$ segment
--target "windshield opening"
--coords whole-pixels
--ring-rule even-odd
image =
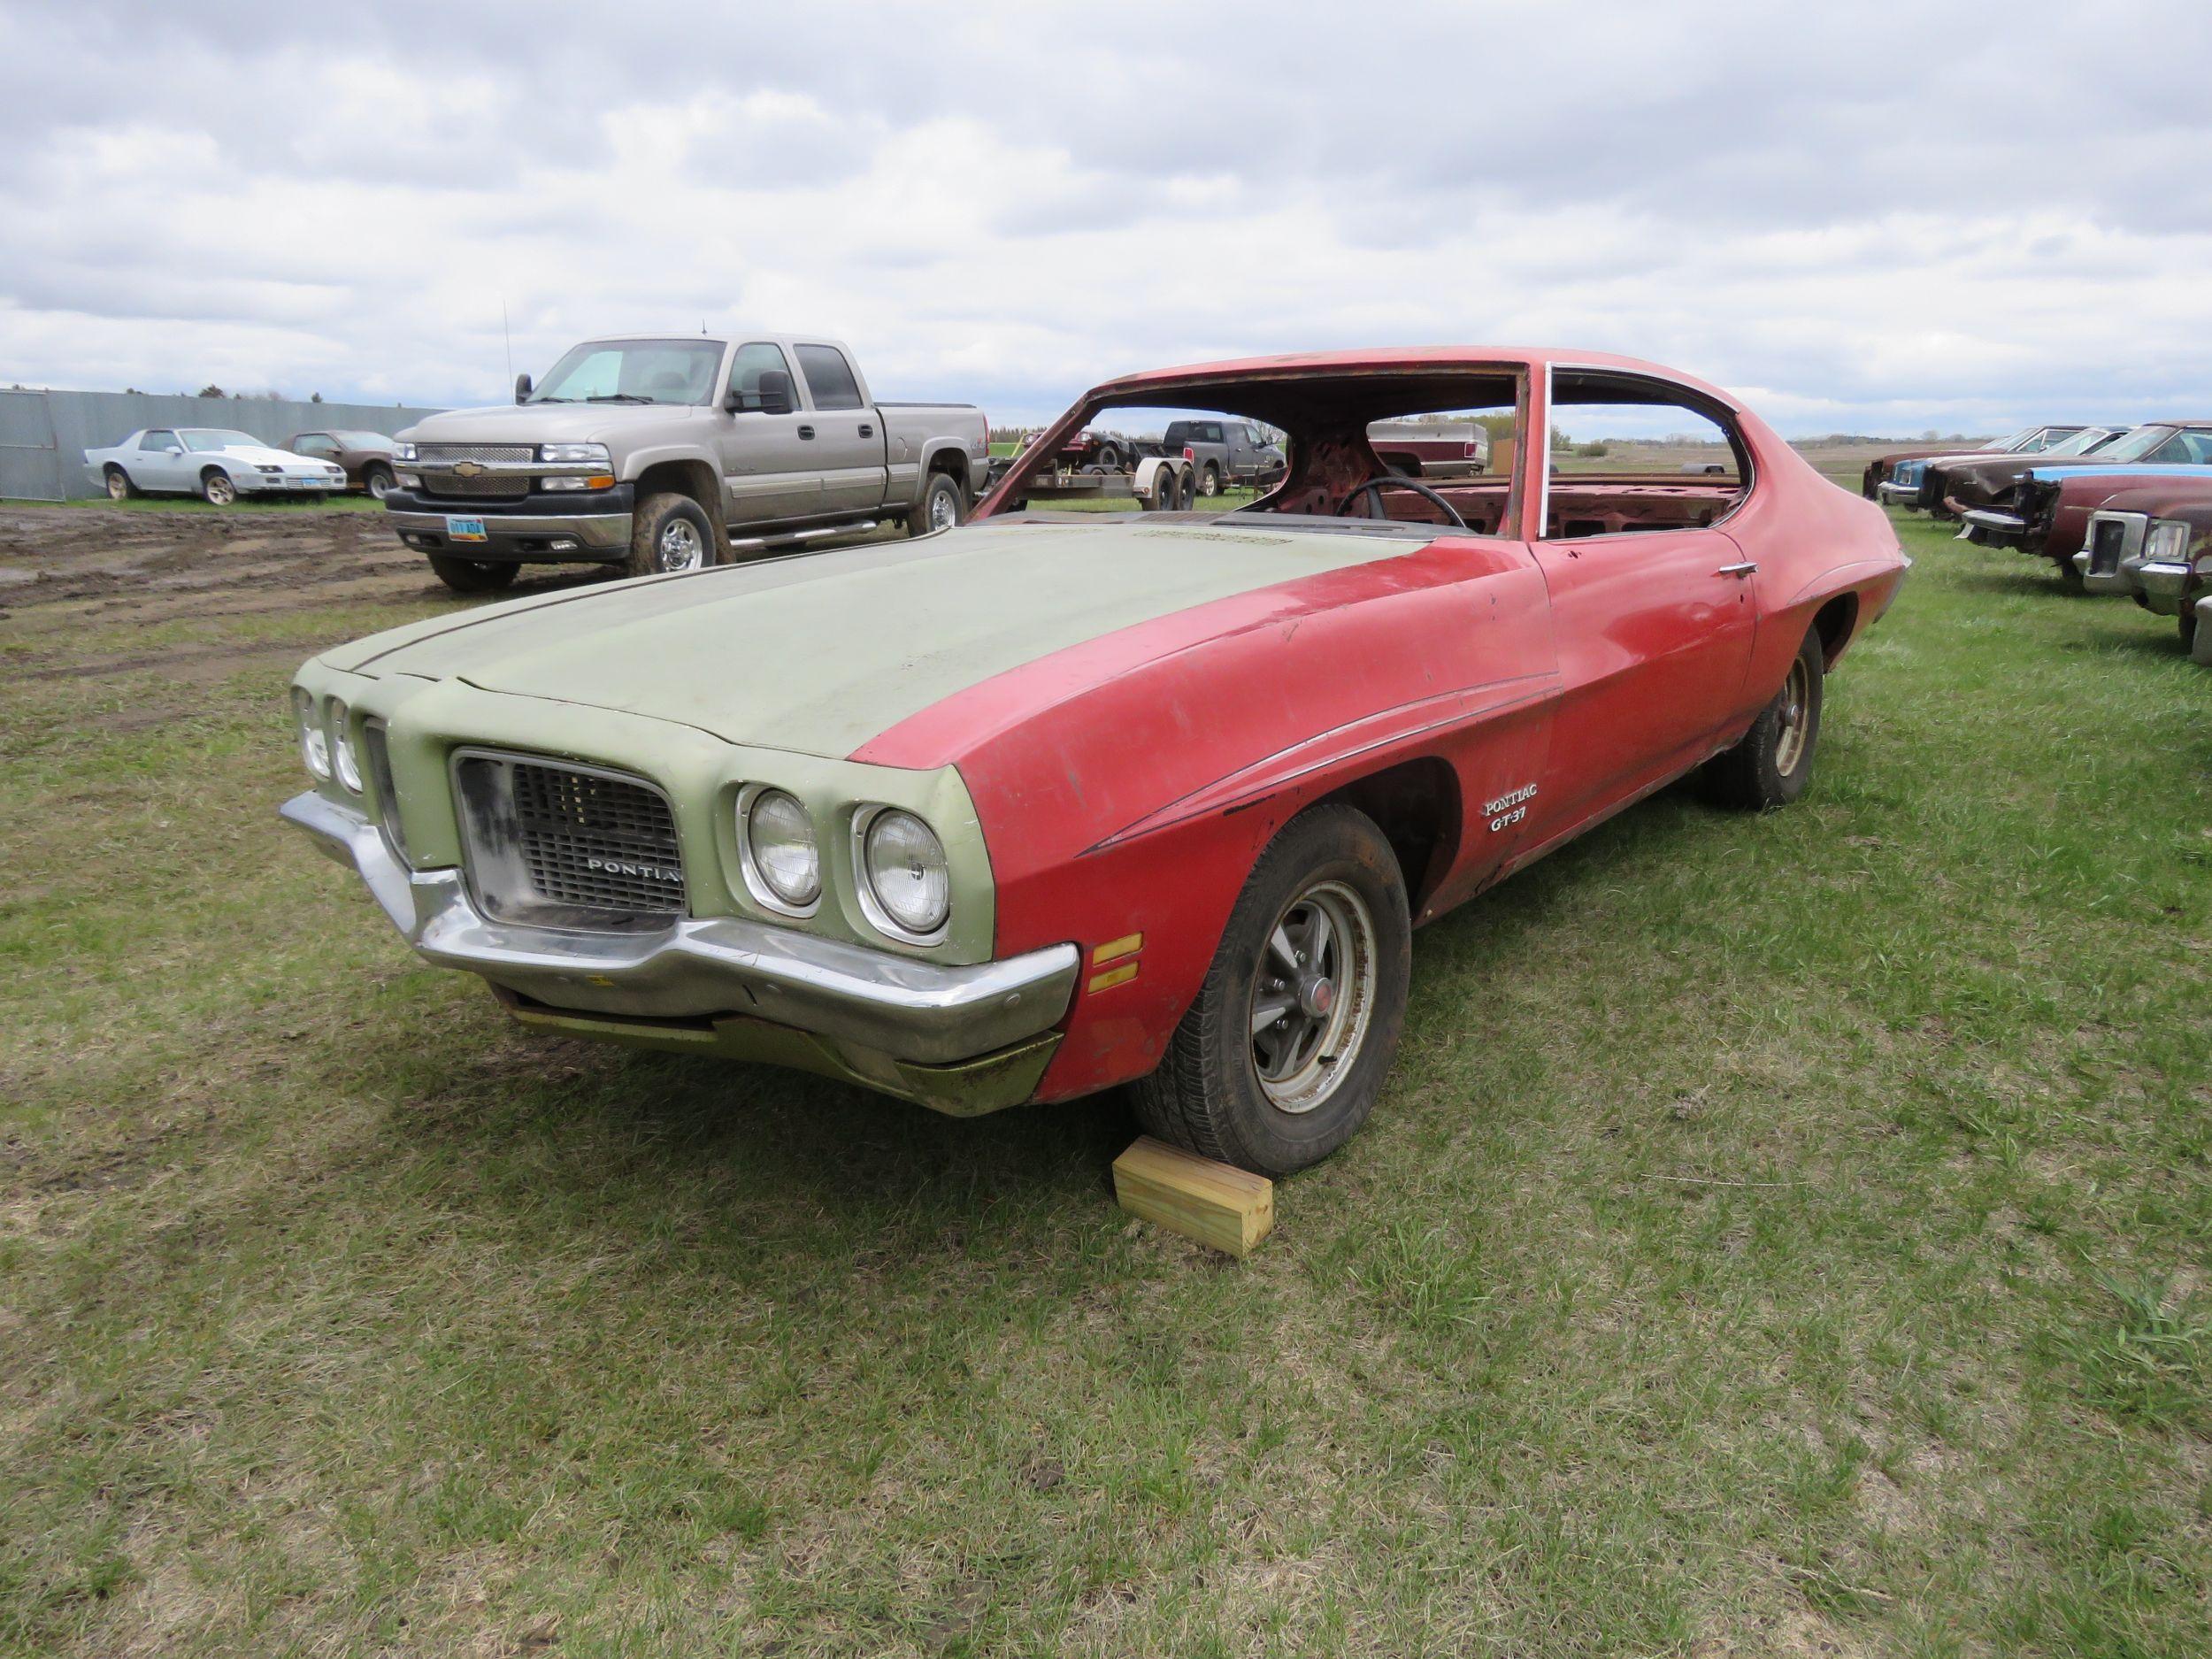
[[[2064,457],[2085,455],[2096,451],[2100,445],[2108,442],[2113,434],[2107,429],[2090,426],[2046,450],[2046,454],[2052,457]]]
[[[179,434],[188,449],[195,452],[213,452],[236,448],[262,448],[270,447],[265,442],[239,431],[218,429],[187,429]]]
[[[2175,428],[2164,426],[2147,426],[2132,429],[2100,453],[2101,458],[2116,462],[2131,462],[2141,459],[2173,434]]]
[[[699,405],[711,401],[722,351],[722,343],[710,339],[599,341],[575,347],[560,359],[526,401],[532,403],[598,402]]]

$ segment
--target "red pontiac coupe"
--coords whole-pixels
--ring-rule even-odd
[[[303,758],[315,782],[284,813],[362,874],[387,914],[425,957],[481,976],[520,1020],[544,1030],[809,1069],[964,1115],[1133,1084],[1146,1127],[1200,1153],[1277,1175],[1325,1157],[1367,1118],[1391,1064],[1407,1003],[1410,931],[1694,769],[1727,804],[1770,810],[1801,795],[1816,763],[1824,675],[1894,599],[1909,566],[1883,511],[1827,481],[1732,397],[1668,369],[1601,354],[1472,347],[1297,356],[1161,371],[1097,387],[1033,445],[962,526],[926,536],[565,591],[417,624],[323,653],[295,680]],[[1194,417],[1262,421],[1287,434],[1287,474],[1268,493],[1233,511],[1028,512],[1069,440],[1086,427]],[[1549,442],[1554,419],[1579,435],[1703,433],[1733,459],[1718,475],[1578,476]],[[1464,481],[1402,477],[1376,455],[1370,424],[1423,416],[1492,419],[1491,470]]]

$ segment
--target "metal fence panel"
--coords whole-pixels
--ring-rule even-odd
[[[0,393],[0,497],[52,500],[98,498],[104,489],[83,462],[85,449],[112,447],[140,428],[150,426],[209,426],[240,430],[279,446],[300,432],[337,429],[372,431],[392,435],[436,411],[417,407],[55,390]]]

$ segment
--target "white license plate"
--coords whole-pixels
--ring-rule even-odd
[[[458,541],[485,541],[488,539],[483,518],[448,515],[445,521],[449,539]]]

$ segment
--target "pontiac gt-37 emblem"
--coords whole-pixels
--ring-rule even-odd
[[[1487,827],[1491,833],[1498,833],[1525,818],[1528,802],[1538,794],[1538,786],[1532,783],[1508,792],[1484,803],[1484,811],[1488,819]]]
[[[649,879],[672,885],[681,885],[683,878],[680,870],[673,870],[649,864],[625,862],[590,856],[586,861],[588,869],[596,872]]]
[[[465,479],[473,479],[483,474],[488,469],[475,461],[463,459],[450,468],[455,476]]]

